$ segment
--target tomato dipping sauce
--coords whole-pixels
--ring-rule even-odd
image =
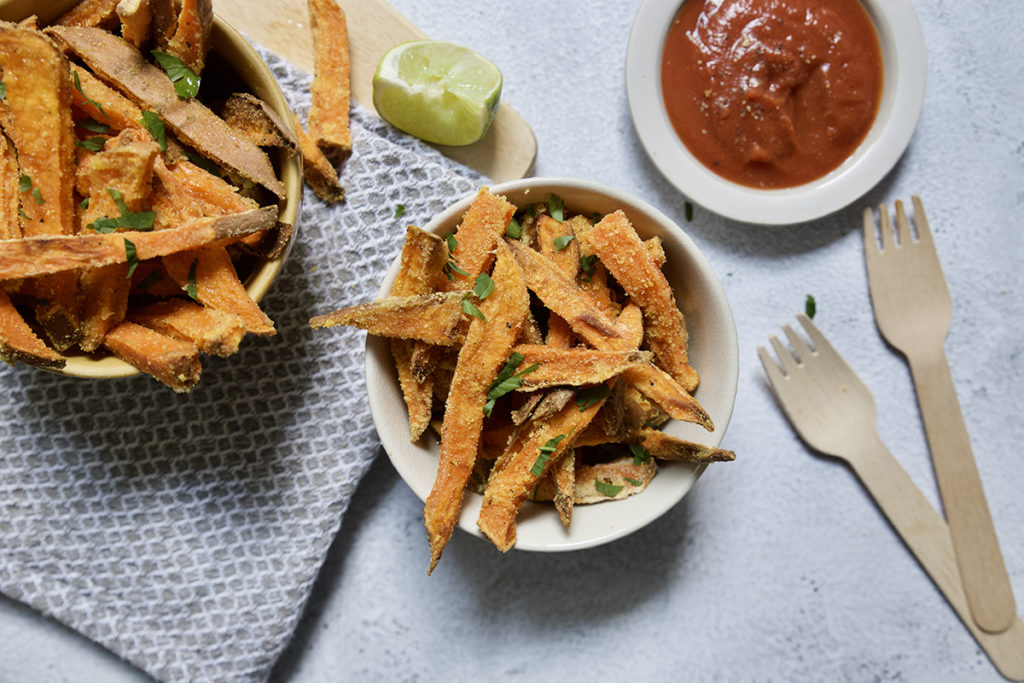
[[[881,50],[872,21],[858,0],[687,0],[680,9],[667,34],[662,61],[661,86],[668,117],[685,146],[703,164],[726,179],[748,186],[770,189],[797,186],[823,176],[843,163],[859,146],[874,122],[881,96],[883,78]]]

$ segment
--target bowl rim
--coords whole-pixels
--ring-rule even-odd
[[[282,121],[292,135],[296,132],[286,99],[271,71],[250,43],[232,26],[215,13],[211,37],[211,43],[218,54],[238,75],[245,85],[279,114]],[[251,298],[258,303],[264,297],[286,261],[294,244],[303,195],[303,175],[300,157],[282,154],[279,158],[280,177],[285,189],[285,199],[279,202],[278,222],[291,224],[294,230],[281,253],[275,259],[266,259],[255,268],[245,283],[246,290]],[[74,353],[62,355],[66,362],[64,368],[40,368],[57,374],[86,379],[111,379],[136,376],[142,374],[140,370],[109,353],[95,354]],[[36,7],[38,0],[0,0],[0,18],[17,20],[14,15],[28,16],[36,13],[42,21],[51,21],[80,0],[59,0],[43,8]],[[228,46],[223,54],[216,48],[222,45]]]
[[[634,20],[628,43],[625,68],[627,96],[634,127],[647,154],[662,174],[689,199],[724,217],[753,224],[782,225],[801,223],[833,213],[862,197],[892,169],[910,142],[923,106],[926,75],[925,46],[920,24],[910,0],[860,0],[875,25],[883,56],[883,93],[875,121],[859,148],[838,167],[818,180],[790,188],[764,190],[740,185],[715,174],[690,153],[675,132],[664,110],[661,88],[661,59],[667,30],[684,0],[644,0]]]
[[[711,317],[719,327],[704,360],[715,363],[717,380],[712,384],[703,381],[696,394],[715,422],[716,431],[709,433],[694,425],[672,421],[666,431],[718,447],[731,419],[737,391],[739,368],[738,338],[732,311],[715,271],[691,238],[673,221],[645,201],[621,191],[593,182],[561,177],[537,177],[498,184],[489,189],[518,205],[545,200],[549,191],[562,196],[567,207],[579,207],[580,196],[600,197],[602,210],[622,207],[642,235],[661,234],[668,259],[670,281],[693,280],[693,290],[711,303],[700,318]],[[618,539],[649,524],[677,504],[700,477],[706,467],[666,462],[645,492],[618,502],[576,507],[571,528],[565,531],[548,506],[527,502],[519,516],[517,550],[552,552],[570,551],[599,545]],[[366,336],[365,374],[371,414],[387,456],[404,481],[424,502],[433,483],[438,457],[437,440],[426,436],[416,443],[409,442],[407,412],[398,387],[387,339]],[[423,229],[439,234],[454,228],[472,201],[475,192],[456,201],[430,221]],[[466,491],[458,526],[471,535],[483,538],[475,523],[482,496]],[[388,295],[401,259],[397,256],[382,279],[378,297]],[[680,307],[692,316],[692,299],[689,291],[678,297]],[[691,267],[695,274],[677,274],[673,265]],[[691,330],[690,340],[706,339]],[[601,518],[612,517],[611,522],[602,522]]]

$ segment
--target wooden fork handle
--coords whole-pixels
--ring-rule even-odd
[[[943,347],[940,343],[935,349],[922,349],[908,356],[935,472],[970,610],[978,626],[988,632],[998,633],[1010,627],[1016,617],[1015,600],[994,527]]]
[[[972,617],[957,562],[949,527],[877,436],[873,434],[861,442],[859,456],[850,459],[855,471],[878,505],[965,625],[1002,675],[1011,680],[1024,682],[1024,623],[1015,614],[1009,628],[998,634],[988,633],[978,627]]]

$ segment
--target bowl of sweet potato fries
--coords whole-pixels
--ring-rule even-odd
[[[737,337],[731,309],[715,273],[691,239],[665,215],[639,199],[610,188],[580,180],[535,178],[498,185],[457,202],[422,228],[409,226],[401,253],[384,278],[378,299],[322,315],[310,321],[314,328],[349,325],[367,329],[366,372],[370,407],[384,448],[400,475],[423,501],[432,571],[456,526],[491,541],[500,550],[566,551],[605,543],[645,526],[677,503],[711,462],[734,460],[734,454],[719,447],[732,412],[738,377]]]
[[[302,195],[302,172],[293,119],[277,83],[256,52],[238,33],[214,15],[210,2],[7,1],[0,3],[0,62],[3,104],[0,145],[0,357],[83,378],[123,377],[145,372],[177,391],[191,390],[200,377],[200,354],[233,355],[245,334],[274,335],[274,324],[258,306],[287,257]]]

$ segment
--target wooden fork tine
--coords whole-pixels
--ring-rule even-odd
[[[803,327],[811,341],[814,349],[817,353],[823,357],[831,357],[840,361],[845,365],[847,365],[838,353],[826,338],[805,314],[798,314],[797,318]]]
[[[772,359],[768,351],[762,346],[758,346],[757,351],[763,367],[768,377],[770,382],[775,388],[776,393],[779,392],[785,378],[777,362]]]
[[[896,247],[893,230],[887,206],[884,203],[879,206],[880,211],[881,249],[883,252]]]
[[[863,212],[863,239],[865,250],[865,257],[870,262],[877,256],[879,251],[878,231],[875,221],[874,212],[871,207],[866,207]]]
[[[784,325],[783,330],[796,354],[797,358],[800,363],[804,363],[808,362],[813,352],[804,339],[795,333],[793,329],[788,325]]]
[[[914,210],[914,222],[919,242],[926,245],[932,245],[932,236],[923,205],[920,197],[916,195],[912,195],[912,199]]]
[[[787,350],[777,337],[773,336],[769,340],[772,345],[784,371],[788,375],[797,370],[797,363],[795,359],[788,349]]]
[[[895,202],[896,218],[896,222],[899,238],[899,242],[901,246],[911,244],[913,240],[911,226],[902,201],[897,199]]]

